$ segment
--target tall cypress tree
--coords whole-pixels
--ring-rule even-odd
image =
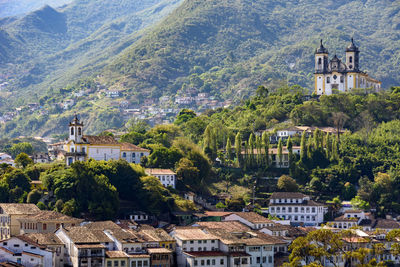
[[[242,140],[240,132],[239,131],[235,137],[235,147],[236,159],[238,166],[242,166],[243,162],[242,157]]]
[[[308,159],[312,159],[313,149],[313,142],[311,137],[310,135],[307,141],[307,157]]]
[[[301,137],[300,150],[300,158],[303,163],[307,158],[307,154],[306,141],[306,134],[304,130]]]
[[[255,156],[254,152],[255,146],[254,134],[252,132],[249,137],[248,143],[248,147],[250,151],[249,155],[249,165],[250,167],[254,167],[255,163]]]
[[[266,168],[268,168],[270,163],[269,154],[269,138],[266,132],[263,132],[262,137],[262,142],[264,150],[264,163]]]
[[[262,159],[263,161],[262,154],[262,141],[260,136],[256,136],[256,149],[257,153],[256,157],[257,161],[257,166],[262,166]]]
[[[232,158],[231,152],[232,148],[231,144],[230,137],[228,136],[226,144],[226,156],[228,160],[231,160]]]
[[[283,165],[282,164],[283,156],[283,151],[282,138],[280,138],[278,142],[278,150],[279,166]]]

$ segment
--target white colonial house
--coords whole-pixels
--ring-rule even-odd
[[[11,238],[0,241],[0,259],[3,261],[15,262],[24,266],[35,266],[50,267],[55,266],[55,262],[53,262],[53,252],[27,238],[23,236],[10,237]]]
[[[218,237],[206,232],[199,228],[177,228],[169,234],[176,240],[176,252],[177,262],[178,266],[201,266],[202,262],[204,267],[208,262],[210,266],[227,266],[227,256],[219,250],[219,244]],[[216,265],[212,265],[213,262]]]
[[[127,143],[119,143],[113,136],[91,136],[83,134],[83,124],[76,116],[69,125],[69,137],[64,146],[66,164],[69,166],[76,161],[85,161],[91,158],[95,160],[115,160],[124,159],[131,163],[140,163],[142,156],[149,156],[150,152],[149,150]]]
[[[293,192],[274,192],[270,198],[269,209],[269,213],[273,216],[286,220],[290,220],[293,225],[316,226],[320,224],[324,221],[324,216],[327,212],[327,207],[320,203],[314,201],[310,199],[310,197],[301,193]]]
[[[152,176],[153,176],[159,179],[162,185],[165,187],[172,186],[170,187],[175,188],[176,186],[176,173],[168,169],[146,169],[145,171],[147,175]]]

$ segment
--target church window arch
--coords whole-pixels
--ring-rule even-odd
[[[349,63],[353,63],[353,57],[351,55],[349,58]]]
[[[74,129],[75,128],[71,127],[71,135],[74,135]]]
[[[330,83],[330,77],[327,77],[327,83]]]
[[[322,59],[320,58],[318,58],[318,64],[321,65],[322,63]]]
[[[82,130],[80,126],[78,129],[78,135],[82,135]]]
[[[126,156],[126,151],[125,153],[124,151],[122,156],[125,158]]]

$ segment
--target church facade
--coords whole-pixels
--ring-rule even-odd
[[[81,123],[76,115],[69,125],[69,136],[64,145],[65,157],[66,163],[68,166],[77,161],[85,161],[91,158],[97,160],[106,160],[104,161],[113,160],[124,159],[131,163],[140,163],[142,157],[144,156],[149,157],[150,151],[148,150],[129,143],[119,143],[113,136],[89,136],[83,134],[83,123]]]
[[[320,95],[330,95],[337,92],[348,92],[355,88],[370,88],[378,91],[381,87],[381,82],[371,77],[366,73],[360,70],[359,57],[360,52],[358,48],[354,43],[352,38],[351,44],[347,47],[345,57],[345,62],[343,62],[335,55],[330,61],[328,49],[325,48],[321,39],[320,46],[315,52],[315,94]]]

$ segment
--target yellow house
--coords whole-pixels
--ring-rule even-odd
[[[129,264],[129,255],[123,251],[106,251],[106,256],[105,263],[106,267],[129,267],[128,262]]]

